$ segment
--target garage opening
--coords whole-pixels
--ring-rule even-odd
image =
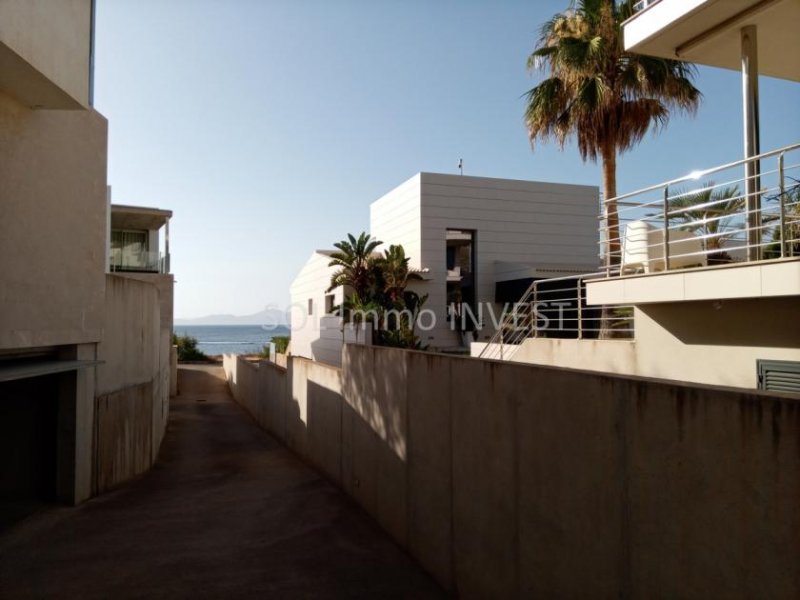
[[[0,382],[0,530],[5,529],[43,507],[57,502],[57,466],[59,389],[61,373],[16,380]]]

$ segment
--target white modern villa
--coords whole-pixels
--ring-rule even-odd
[[[379,250],[392,244],[404,246],[411,268],[423,277],[412,285],[417,292],[430,295],[424,307],[429,310],[417,327],[424,346],[437,351],[469,352],[469,342],[478,339],[488,340],[493,333],[491,310],[500,321],[503,304],[517,301],[533,280],[573,275],[597,269],[598,262],[597,235],[598,188],[588,186],[429,173],[418,173],[370,205],[370,234],[384,244]],[[292,311],[292,354],[339,365],[343,341],[365,343],[370,336],[342,325],[341,319],[330,313],[343,300],[343,289],[327,292],[334,268],[328,266],[332,250],[316,250],[291,285]],[[452,315],[453,307],[469,307],[484,327],[463,332],[459,320]]]
[[[800,144],[763,152],[759,146],[758,75],[800,81],[799,2],[795,0],[660,0],[639,3],[641,10],[624,24],[625,47],[628,51],[742,71],[744,158],[732,154],[731,162],[606,201],[606,207],[617,206],[620,224],[618,238],[604,220],[598,231],[606,267],[601,272],[556,281],[561,297],[575,297],[576,289],[583,289],[584,306],[595,312],[566,322],[578,339],[554,339],[540,328],[541,318],[509,320],[489,344],[473,343],[473,356],[728,386],[800,393]],[[614,335],[601,335],[604,339],[583,339],[585,331],[613,330],[612,324],[634,338],[621,340]],[[531,306],[541,299],[543,282],[534,283],[522,299]],[[796,122],[796,115],[787,115],[787,122]]]

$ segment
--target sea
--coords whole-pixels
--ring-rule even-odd
[[[291,333],[286,326],[273,326],[267,327],[256,325],[174,325],[174,332],[179,336],[188,335],[198,340],[198,349],[208,355],[220,355],[225,353],[244,354],[260,353],[264,345],[268,344],[273,336],[286,336]]]

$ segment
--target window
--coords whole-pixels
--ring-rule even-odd
[[[466,305],[474,314],[475,308],[475,232],[471,230],[446,229],[446,255],[447,281],[446,286],[448,313],[447,320],[452,321],[455,317],[457,325],[466,327],[466,330],[471,331],[476,324],[469,318],[461,318]]]
[[[325,314],[333,314],[335,307],[335,297],[333,294],[325,295]]]
[[[313,299],[308,299],[308,316],[313,315]]]
[[[110,244],[111,268],[123,268],[144,269],[148,267],[148,249],[149,236],[147,231],[141,230],[112,230]]]

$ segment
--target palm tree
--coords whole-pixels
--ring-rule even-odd
[[[743,219],[746,206],[745,196],[741,195],[738,186],[732,186],[716,189],[713,182],[708,182],[698,191],[679,193],[670,202],[670,212],[674,214],[675,221],[685,223],[687,229],[700,233],[704,248],[707,252],[716,251],[708,256],[710,262],[730,262],[730,257],[722,252],[725,242],[744,230],[733,222],[737,219]]]
[[[633,0],[573,0],[568,10],[555,16],[543,25],[537,46],[528,59],[528,70],[547,69],[550,75],[526,94],[525,122],[531,143],[555,138],[563,149],[568,138],[575,137],[582,160],[602,161],[604,198],[606,202],[609,267],[619,263],[619,223],[616,204],[616,156],[630,149],[651,129],[665,126],[673,108],[691,113],[695,112],[702,97],[692,82],[695,72],[694,66],[675,60],[636,55],[624,51],[621,26],[623,21],[633,15]]]
[[[340,286],[351,288],[356,296],[366,300],[370,296],[371,290],[375,282],[375,250],[382,242],[373,239],[363,231],[358,238],[348,233],[348,239],[333,244],[339,251],[331,254],[330,266],[340,267],[332,276],[328,292]]]
[[[396,306],[403,301],[403,294],[409,282],[421,280],[421,275],[410,270],[409,266],[410,258],[406,256],[403,245],[390,245],[388,249],[384,251],[384,256],[378,259],[377,263],[380,280],[379,284],[381,293],[385,299],[385,303],[389,306]]]
[[[339,286],[345,289],[344,303],[334,309],[342,318],[342,334],[344,340],[344,323],[356,324],[356,341],[358,337],[358,326],[370,319],[367,315],[377,315],[378,304],[373,299],[376,276],[376,263],[375,250],[382,242],[372,239],[366,232],[362,232],[358,238],[349,233],[347,239],[334,244],[338,251],[331,254],[330,266],[340,267],[332,275],[328,293]],[[349,287],[350,293],[346,293]]]

